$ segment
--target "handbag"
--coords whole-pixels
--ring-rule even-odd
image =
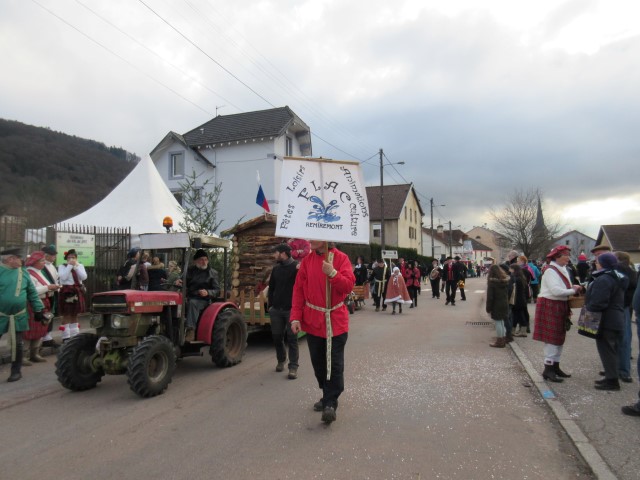
[[[578,334],[591,338],[597,338],[599,327],[601,320],[602,316],[602,312],[592,312],[587,310],[585,305],[583,306],[580,312],[578,319]]]

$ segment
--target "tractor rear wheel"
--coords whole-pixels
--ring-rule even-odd
[[[241,361],[245,351],[247,343],[247,327],[242,314],[237,310],[233,308],[229,308],[220,313],[215,321],[212,334],[212,340],[210,350],[213,362],[220,367],[229,367],[235,365]]]
[[[94,388],[104,375],[104,370],[95,370],[91,362],[96,353],[96,345],[98,340],[98,336],[93,334],[84,333],[71,338],[67,342],[63,344],[58,354],[56,364],[56,374],[59,382],[66,388],[73,391],[82,391]]]
[[[154,335],[145,338],[134,348],[130,356],[127,371],[128,383],[132,391],[144,398],[156,396],[163,393],[167,388],[172,379],[176,366],[176,356],[173,345],[165,336]]]

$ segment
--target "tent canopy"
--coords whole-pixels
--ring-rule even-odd
[[[138,235],[142,233],[162,233],[166,231],[162,225],[164,217],[169,216],[173,219],[174,228],[178,228],[179,223],[185,219],[179,204],[162,179],[150,157],[146,155],[122,182],[116,187],[101,201],[81,214],[58,223],[58,227],[62,224],[72,224],[124,228],[131,227],[131,235]]]

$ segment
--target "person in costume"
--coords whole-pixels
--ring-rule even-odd
[[[432,260],[432,267],[429,273],[429,278],[431,286],[432,294],[432,298],[440,299],[440,284],[442,276],[442,270],[437,259]]]
[[[402,304],[412,304],[412,301],[408,292],[403,276],[399,267],[394,267],[389,280],[387,290],[387,295],[384,301],[387,304],[391,303],[392,307],[392,314],[395,315],[396,311],[396,305],[399,305],[399,313],[402,314]]]
[[[45,255],[45,265],[42,271],[42,273],[48,282],[59,287],[59,275],[55,264],[57,252],[55,245],[44,246],[42,250]],[[58,316],[59,302],[59,288],[51,291],[48,296],[50,303],[50,311],[54,316]],[[57,347],[59,346],[54,340],[51,334],[54,322],[50,321],[48,324],[47,331],[42,339],[42,346],[47,347]]]
[[[48,281],[42,272],[45,265],[45,253],[42,251],[37,251],[32,253],[26,261],[25,264],[33,282],[39,297],[44,306],[43,313],[49,313],[51,309],[51,299],[55,292],[59,291],[59,286]],[[32,308],[29,306],[29,331],[23,333],[23,340],[25,340],[25,349],[28,354],[29,360],[23,359],[23,364],[28,366],[33,362],[47,362],[44,358],[39,355],[39,350],[41,346],[43,337],[46,333],[50,321],[42,322],[35,319],[35,315]]]
[[[552,249],[546,257],[549,264],[542,275],[540,291],[536,305],[533,339],[544,343],[544,366],[543,379],[555,382],[560,382],[571,376],[560,369],[560,359],[566,337],[566,321],[571,314],[567,301],[569,297],[581,291],[582,287],[578,285],[571,285],[569,273],[566,268],[570,258],[570,247],[560,245]]]
[[[355,279],[350,261],[347,255],[322,241],[310,241],[312,253],[303,258],[294,286],[290,316],[291,330],[296,335],[301,331],[305,331],[312,365],[319,387],[322,391],[322,399],[313,405],[314,411],[322,411],[322,422],[329,424],[336,420],[339,396],[344,390],[344,351],[348,336],[349,324],[349,313],[343,299],[353,290]]]
[[[80,332],[77,315],[86,311],[83,281],[87,280],[87,274],[83,265],[78,262],[76,249],[71,249],[63,254],[66,263],[59,266],[58,270],[61,288],[59,297],[60,299],[60,312],[63,318],[61,327],[63,342],[79,334]]]
[[[22,264],[20,249],[8,249],[0,253],[0,336],[9,332],[11,348],[11,372],[7,382],[15,382],[22,378],[21,372],[24,348],[22,334],[29,329],[28,321],[29,317],[27,307],[28,302],[34,310],[34,318],[39,321],[45,320],[43,312],[44,306],[40,300],[34,284],[30,281],[29,274]]]
[[[376,312],[380,311],[381,301],[383,311],[387,310],[384,302],[386,295],[388,278],[389,280],[391,273],[383,259],[378,259],[374,265],[368,280],[371,285],[371,292],[374,302]]]

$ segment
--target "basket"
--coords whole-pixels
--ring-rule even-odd
[[[575,295],[570,297],[569,296],[568,302],[569,308],[573,309],[576,308],[581,308],[584,306],[585,302],[585,297],[581,295]]]

